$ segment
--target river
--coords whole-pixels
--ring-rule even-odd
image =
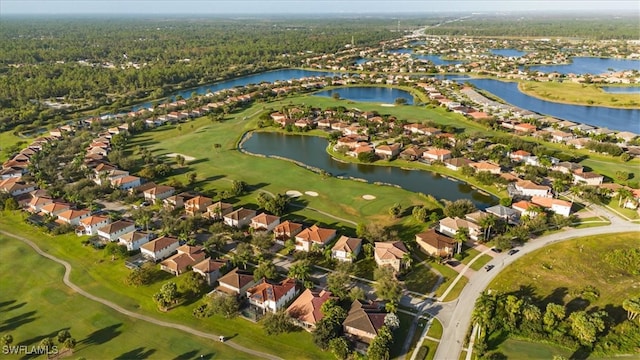
[[[252,134],[242,145],[248,152],[270,156],[274,155],[298,161],[307,165],[327,171],[336,177],[349,177],[363,179],[370,183],[378,182],[397,185],[409,191],[433,195],[437,199],[444,199],[452,201],[463,198],[471,200],[477,207],[483,209],[497,203],[497,199],[473,189],[470,185],[456,180],[451,180],[433,172],[422,170],[405,170],[398,167],[348,163],[342,162],[334,159],[326,151],[328,142],[323,138],[313,136],[289,135],[274,133],[257,132]]]

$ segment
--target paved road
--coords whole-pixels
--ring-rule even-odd
[[[23,237],[0,230],[0,234],[16,239],[25,243],[34,249],[40,255],[64,266],[65,270],[63,278],[64,284],[82,296],[102,304],[124,315],[151,323],[159,326],[176,329],[194,335],[215,341],[219,341],[220,335],[203,332],[184,325],[163,321],[125,309],[114,303],[105,299],[92,295],[70,281],[70,275],[72,267],[69,263],[53,256],[43,251],[33,242]],[[278,360],[282,358],[265,353],[247,348],[228,340],[224,344],[238,350],[260,358]]]
[[[521,247],[519,252],[511,256],[504,252],[488,263],[494,265],[494,269],[488,272],[482,271],[477,272],[470,280],[461,293],[452,312],[448,317],[457,320],[443,323],[444,332],[440,343],[435,354],[435,359],[441,360],[459,359],[466,334],[471,322],[471,316],[476,300],[494,278],[507,266],[519,258],[529,253],[552,243],[586,236],[635,231],[640,231],[640,225],[624,221],[598,206],[595,210],[611,220],[611,224],[607,226],[569,230],[538,238],[527,243]],[[445,316],[437,315],[440,320]]]

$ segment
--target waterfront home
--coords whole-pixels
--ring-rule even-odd
[[[143,190],[143,195],[145,199],[153,203],[163,200],[173,195],[175,191],[174,187],[162,185],[158,185],[144,191]]]
[[[353,151],[346,152],[348,153],[346,154],[350,156],[357,157],[361,153],[372,153],[374,152],[374,148],[367,143],[362,142],[361,141]]]
[[[526,197],[534,196],[551,197],[552,195],[551,188],[545,185],[539,185],[529,180],[520,180],[515,183],[515,189],[523,196],[528,196]]]
[[[153,233],[137,231],[133,231],[119,236],[118,241],[120,244],[126,246],[128,251],[134,251],[140,249],[141,246],[147,243],[154,237]]]
[[[173,254],[179,246],[179,240],[171,237],[164,236],[144,244],[140,247],[141,253],[145,258],[155,261],[163,260]]]
[[[198,246],[182,245],[177,248],[177,253],[170,257],[160,263],[161,270],[171,273],[177,276],[185,272],[188,268],[193,266],[205,259],[207,256],[202,246]]]
[[[567,201],[562,200],[553,198],[539,197],[532,197],[531,202],[536,205],[550,210],[557,214],[567,217],[570,215],[571,211],[572,203]]]
[[[530,217],[528,218],[533,218],[539,214],[539,212],[535,211],[538,206],[534,204],[531,202],[525,200],[521,200],[521,201],[516,202],[511,205],[512,208],[520,213],[520,217],[525,216]]]
[[[475,241],[478,241],[479,237],[482,233],[480,226],[468,220],[456,217],[452,218],[451,217],[447,217],[440,220],[438,224],[438,232],[454,237],[462,228],[466,228],[468,230],[469,238]]]
[[[256,211],[249,209],[241,208],[231,212],[223,216],[223,220],[226,225],[237,228],[242,228],[249,225],[252,218],[256,216]]]
[[[252,273],[235,268],[228,273],[218,278],[219,286],[213,291],[222,294],[242,297],[246,296],[247,290],[256,284]]]
[[[573,184],[599,185],[603,183],[604,177],[601,175],[594,172],[582,172],[578,173],[573,173]]]
[[[434,229],[431,229],[416,235],[416,242],[421,251],[431,256],[445,258],[449,258],[453,256],[455,252],[457,241],[447,236],[440,234]]]
[[[474,168],[476,172],[488,172],[492,174],[500,174],[501,172],[501,167],[498,165],[493,164],[489,162],[483,161],[479,161],[481,162],[473,162],[468,165],[473,168]]]
[[[384,159],[390,159],[395,158],[400,152],[400,148],[401,150],[400,144],[392,144],[390,145],[382,145],[375,147],[375,154]]]
[[[296,296],[297,292],[296,283],[295,279],[288,278],[279,283],[273,283],[269,282],[263,277],[256,285],[250,288],[246,292],[250,305],[262,310],[263,313],[269,312],[274,313],[281,309],[291,300]]]
[[[295,236],[295,246],[296,250],[300,251],[304,251],[308,252],[315,248],[322,248],[328,244],[332,240],[336,237],[336,230],[333,229],[321,228],[316,225],[314,225],[311,227],[303,230]]]
[[[92,215],[79,221],[78,227],[76,229],[76,233],[78,236],[87,235],[97,235],[98,229],[102,228],[110,223],[110,218],[105,216],[96,215]]]
[[[423,153],[423,158],[430,160],[440,161],[444,161],[451,158],[451,151],[446,149],[433,148],[428,150]]]
[[[220,276],[223,269],[231,262],[227,259],[211,259],[209,256],[192,267],[193,271],[203,276],[208,286],[212,286],[216,282]]]
[[[399,154],[400,158],[404,159],[405,160],[413,161],[417,160],[421,158],[425,150],[425,149],[414,146],[409,146],[403,151]]]
[[[77,210],[69,209],[58,214],[57,215],[57,222],[64,223],[75,226],[79,225],[80,221],[90,216],[90,211],[85,209]]]
[[[407,267],[407,260],[405,256],[409,254],[408,250],[401,241],[390,241],[388,242],[375,242],[374,258],[376,263],[379,267],[386,266],[390,266],[397,272],[399,272]]]
[[[101,238],[108,241],[116,241],[122,235],[135,230],[135,224],[132,222],[124,220],[119,220],[109,224],[97,230],[97,235]]]
[[[207,212],[202,216],[208,217],[213,220],[222,220],[223,216],[233,212],[233,205],[229,203],[221,202],[223,201],[219,201],[207,207]]]
[[[338,240],[332,248],[331,253],[331,258],[344,262],[352,262],[356,259],[360,252],[362,247],[362,239],[349,237],[342,235]]]
[[[637,137],[638,137],[638,134],[626,131],[622,131],[624,132],[619,132],[615,134],[615,137],[620,140],[622,140],[625,145],[633,140]]]
[[[552,142],[563,143],[568,141],[574,138],[575,137],[572,133],[560,131],[555,131],[551,133],[551,138]]]
[[[343,330],[348,339],[358,343],[370,344],[377,335],[379,330],[385,325],[384,320],[387,314],[379,303],[373,302],[363,302],[359,300],[355,300],[352,304],[347,316],[343,322]]]
[[[324,290],[317,291],[310,289],[306,289],[286,310],[293,320],[295,324],[303,328],[308,331],[314,330],[318,321],[322,319],[324,315],[321,310],[322,305],[328,300],[333,298],[331,292]]]
[[[287,240],[294,239],[295,236],[303,230],[302,224],[297,223],[287,220],[276,226],[273,231],[274,235],[275,242],[283,246]]]
[[[186,214],[191,216],[195,216],[196,214],[203,213],[207,212],[207,207],[212,204],[212,199],[210,198],[198,195],[184,202],[184,206]]]
[[[272,215],[266,213],[262,213],[251,218],[250,227],[256,231],[262,231],[271,232],[276,226],[280,224],[280,217]]]
[[[461,169],[462,167],[466,166],[470,166],[471,163],[474,163],[470,160],[465,158],[460,157],[458,158],[451,158],[444,161],[445,167],[452,170],[457,171]]]

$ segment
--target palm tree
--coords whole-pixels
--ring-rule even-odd
[[[411,266],[412,260],[411,254],[407,252],[403,255],[402,260],[403,268],[407,269]]]
[[[467,242],[469,239],[469,232],[468,228],[464,227],[460,228],[459,228],[454,237],[458,244],[458,248],[457,253],[460,254],[462,248],[462,244]]]
[[[623,202],[627,203],[626,202],[627,199],[633,196],[633,195],[632,191],[626,188],[621,188],[618,190],[618,194],[619,200],[618,206],[621,207]]]
[[[311,271],[311,263],[307,260],[302,260],[290,265],[288,276],[295,279],[301,283],[304,284],[309,280]]]
[[[495,226],[496,222],[496,218],[493,214],[489,214],[488,216],[483,217],[480,221],[480,226],[482,227],[483,231],[483,237],[484,241],[488,241],[490,239],[491,235],[491,230],[493,226]]]
[[[640,316],[640,297],[638,298],[631,298],[624,300],[622,305],[623,309],[627,311],[627,316],[629,320],[634,320],[639,314]]]

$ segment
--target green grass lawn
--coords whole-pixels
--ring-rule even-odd
[[[37,346],[43,337],[54,337],[61,329],[68,329],[78,343],[73,357],[122,359],[141,358],[153,358],[160,359],[175,358],[190,359],[202,357],[209,359],[213,358],[228,359],[249,359],[251,356],[210,340],[200,338],[177,330],[164,328],[135,319],[131,319],[103,305],[85,298],[72,291],[62,283],[63,267],[35,253],[33,249],[17,240],[0,236],[3,260],[0,264],[0,281],[2,289],[0,295],[0,334],[12,334],[14,341],[13,345]]]
[[[416,357],[417,360],[431,360],[434,358],[438,345],[438,343],[434,341],[425,339],[422,344],[422,346],[419,352]]]
[[[424,294],[429,294],[435,285],[438,279],[438,277],[435,273],[431,271],[429,267],[423,264],[419,264],[412,267],[411,272],[405,277],[404,282],[405,285],[408,290]]]
[[[400,327],[393,332],[394,341],[390,348],[390,352],[391,358],[403,358],[405,354],[401,353],[406,338],[408,334],[409,329],[414,317],[411,315],[402,312],[398,312],[397,314],[400,321]]]
[[[519,89],[523,92],[531,96],[551,101],[564,103],[585,105],[615,107],[628,108],[640,108],[640,102],[636,94],[619,94],[607,93],[598,86],[594,84],[582,84],[567,82],[536,82],[529,81],[525,82],[519,82]]]
[[[606,205],[607,205],[617,212],[623,215],[632,220],[640,219],[640,215],[637,210],[630,209],[619,206],[619,199],[615,198],[612,198]]]
[[[518,260],[504,270],[494,279],[488,288],[503,292],[519,291],[521,289],[528,289],[537,298],[564,304],[577,297],[585,285],[592,285],[601,293],[597,299],[590,299],[587,309],[596,307],[603,308],[608,305],[620,306],[623,300],[639,290],[633,290],[638,278],[625,273],[603,260],[602,255],[614,249],[637,247],[638,233],[624,233],[581,238],[551,245],[536,251]]]
[[[484,254],[478,258],[470,267],[473,270],[478,271],[483,268],[485,264],[486,264],[493,259],[490,255]]]
[[[436,261],[433,261],[428,264],[443,275],[444,279],[442,284],[437,288],[435,292],[435,296],[438,297],[442,295],[455,279],[457,277],[458,273],[454,270],[450,268],[445,265],[437,263]],[[464,281],[464,276],[460,281]]]
[[[443,328],[441,323],[435,318],[434,318],[430,327],[427,333],[427,336],[437,339],[441,339],[443,332]]]
[[[454,286],[447,296],[443,299],[443,302],[448,302],[457,299],[460,294],[468,282],[468,278],[466,276],[462,276]],[[443,294],[446,289],[447,288],[443,288]]]
[[[102,252],[89,247],[82,247],[80,238],[73,235],[66,235],[53,237],[35,230],[21,220],[22,215],[4,213],[0,219],[0,228],[11,228],[12,232],[29,238],[38,244],[43,250],[72,264],[74,268],[71,274],[71,280],[85,290],[97,296],[106,298],[129,310],[165,320],[184,324],[205,331],[234,337],[234,342],[258,350],[278,355],[284,358],[298,358],[320,359],[333,357],[330,353],[321,351],[312,341],[310,333],[300,331],[274,336],[267,336],[260,325],[252,323],[241,318],[227,319],[215,316],[201,320],[193,317],[192,312],[199,302],[186,303],[165,313],[159,312],[151,297],[162,286],[163,280],[148,286],[134,287],[126,285],[124,281],[129,271],[124,265],[123,260],[113,261]],[[183,277],[177,277],[177,283],[181,282]]]
[[[506,356],[507,359],[530,360],[552,359],[555,356],[562,356],[568,359],[573,352],[564,348],[551,345],[550,344],[536,343],[526,341],[511,339],[507,339],[506,341],[502,342],[497,350]]]

